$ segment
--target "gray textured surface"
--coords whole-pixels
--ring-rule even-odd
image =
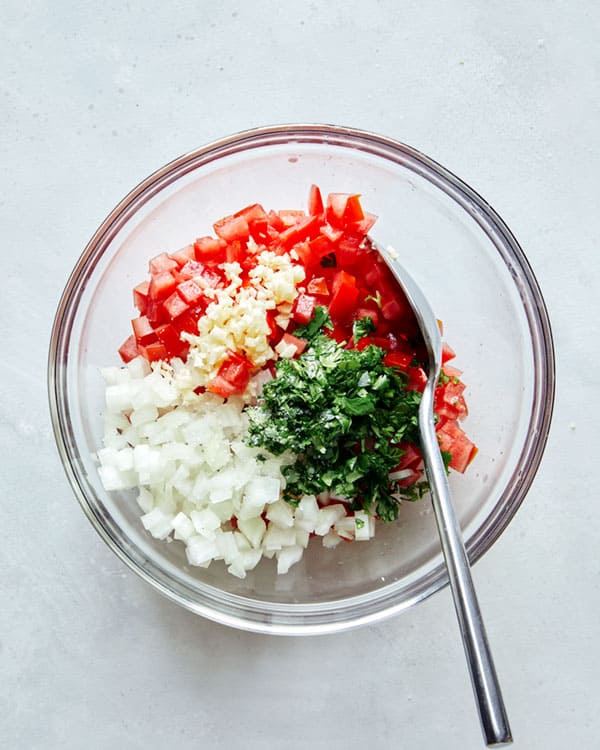
[[[147,4],[8,2],[1,10],[0,142],[2,253],[1,471],[0,743],[11,750],[209,748],[440,748],[466,750],[482,746],[449,594],[447,590],[393,621],[337,636],[306,639],[263,637],[233,631],[197,618],[165,601],[124,568],[98,538],[74,501],[52,443],[45,393],[45,361],[52,316],[67,275],[91,233],[117,201],[138,181],[169,159],[217,137],[260,124],[299,121],[347,124],[393,136],[425,151],[468,181],[498,209],[523,244],[547,298],[558,348],[558,401],[546,458],[526,502],[502,538],[474,570],[519,749],[593,748],[600,678],[597,472],[592,472],[598,421],[598,352],[584,353],[598,319],[598,155],[600,146],[598,8],[594,3],[389,2],[308,4],[176,2]]]

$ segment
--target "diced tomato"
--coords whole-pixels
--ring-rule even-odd
[[[319,218],[316,216],[309,216],[301,220],[285,230],[281,232],[279,239],[281,246],[287,249],[292,247],[297,243],[309,238],[315,238],[319,232]]]
[[[398,351],[393,351],[386,354],[383,361],[385,366],[398,368],[406,372],[409,368],[413,359],[413,355]]]
[[[127,363],[133,359],[138,356],[139,353],[137,348],[137,344],[134,335],[130,335],[123,343],[119,349],[119,354],[123,362]]]
[[[217,375],[208,386],[208,390],[225,398],[235,394],[239,394],[243,393],[247,386],[250,378],[250,373],[251,363],[245,358],[235,352],[229,352],[227,359],[221,365]]]
[[[346,223],[345,216],[346,208],[350,194],[342,193],[330,193],[327,198],[326,207],[326,217],[329,224],[342,230]]]
[[[329,291],[325,277],[315,277],[308,282],[307,288],[307,292],[314,295],[319,296],[329,296]]]
[[[283,226],[279,231],[281,231],[285,228],[293,226],[306,218],[307,216],[305,212],[301,210],[280,210],[278,214]]]
[[[145,281],[133,288],[133,294],[134,304],[142,316],[146,313],[148,304],[148,298],[149,282]]]
[[[469,464],[474,458],[477,452],[476,446],[471,442],[455,420],[448,420],[437,425],[437,434],[441,450],[451,453],[450,467],[462,473],[463,473]]]
[[[318,216],[324,213],[324,205],[321,193],[319,187],[314,184],[310,186],[308,205],[308,213],[313,216]]]
[[[413,469],[410,469],[411,473],[409,476],[399,481],[398,483],[401,488],[408,488],[420,479],[422,475],[421,471]]]
[[[363,236],[367,235],[370,230],[376,222],[378,217],[376,215],[365,212],[364,217],[361,221],[356,222],[348,224],[348,230],[353,232],[359,235]]]
[[[403,442],[399,446],[403,453],[399,463],[395,470],[400,470],[408,468],[419,470],[423,467],[423,461],[420,448],[411,443]]]
[[[169,270],[152,275],[149,287],[148,294],[151,299],[155,301],[165,299],[174,292],[177,282],[173,274]]]
[[[397,321],[407,314],[408,309],[407,304],[403,304],[399,296],[393,296],[382,301],[381,310],[382,317],[387,320],[393,321]],[[397,295],[401,294],[401,290],[398,290]]]
[[[150,362],[165,359],[167,358],[167,351],[165,346],[158,340],[147,345],[138,345],[138,349],[141,355],[145,357]]]
[[[150,260],[149,265],[149,270],[151,274],[156,274],[175,270],[178,266],[177,262],[170,257],[167,253],[164,252]]]
[[[240,240],[236,240],[227,244],[226,249],[226,256],[225,258],[227,263],[237,262],[241,263],[244,259],[246,254],[244,246]]]
[[[156,328],[156,334],[159,340],[165,347],[166,353],[166,357],[171,358],[177,356],[183,358],[186,356],[189,349],[189,344],[181,340],[179,331],[171,324],[165,324]]]
[[[323,257],[335,251],[335,245],[325,236],[322,233],[313,239],[308,243],[313,259],[314,264],[317,265]]]
[[[350,319],[354,313],[355,307],[359,292],[355,282],[355,277],[343,270],[340,270],[334,279],[332,291],[332,297],[329,306],[329,312],[334,322],[344,322]]]
[[[258,221],[267,220],[267,214],[261,204],[256,203],[245,207],[234,214],[232,218],[243,218],[250,224],[251,222]]]
[[[360,258],[360,254],[358,250],[360,239],[356,237],[348,237],[344,236],[339,241],[335,252],[338,265],[341,268],[346,268],[354,271],[356,265]]]
[[[198,332],[198,321],[203,313],[203,306],[197,306],[192,308],[191,308],[173,320],[172,324],[179,333],[185,332],[196,335]]]
[[[418,367],[410,367],[406,370],[409,377],[409,382],[407,386],[407,390],[416,390],[422,392],[427,381],[427,375],[421,367],[417,366]]]
[[[444,364],[442,368],[443,373],[448,377],[453,378],[459,378],[463,374],[461,370],[447,364]]]
[[[442,347],[442,362],[443,364],[456,357],[454,350],[445,342],[443,342]]]
[[[270,227],[278,233],[282,231],[286,226],[277,212],[271,210],[267,215],[269,228]]]
[[[451,419],[459,419],[466,415],[466,404],[463,395],[466,386],[462,383],[451,380],[447,383],[437,388],[435,393],[434,402],[434,410],[438,415]]]
[[[137,345],[146,345],[156,340],[156,334],[154,328],[146,316],[140,316],[131,321],[133,332]]]
[[[188,305],[194,305],[200,301],[203,297],[203,292],[196,282],[190,279],[179,284],[177,288],[177,292]]]
[[[248,222],[250,235],[255,242],[259,244],[266,244],[269,240],[269,233],[268,231],[269,227],[267,215],[265,217],[251,220]]]
[[[339,228],[335,228],[328,224],[323,224],[321,227],[321,234],[332,243],[336,244],[343,235],[343,229]]]
[[[226,242],[209,236],[205,236],[195,240],[194,244],[196,260],[203,263],[211,262],[220,263],[225,260],[225,254]]]
[[[149,298],[145,315],[153,326],[159,325],[167,320],[167,316],[163,308],[162,302],[159,300],[153,300]]]
[[[301,324],[305,324],[309,322],[313,315],[316,304],[316,300],[314,296],[301,293],[296,297],[293,308],[292,315],[295,321]]]
[[[185,312],[189,309],[189,305],[176,291],[163,302],[163,307],[169,319],[172,320]]]
[[[181,280],[191,279],[202,274],[206,268],[204,264],[197,261],[193,259],[186,262],[179,270],[178,275]]]
[[[370,336],[367,336],[360,338],[356,345],[356,349],[360,351],[371,345],[376,346],[386,351],[391,350],[391,343],[389,339],[380,337]],[[385,365],[385,358],[384,363]]]
[[[347,199],[343,217],[346,226],[349,224],[360,222],[365,218],[365,215],[360,202],[360,196],[356,194],[354,195],[350,195]]]
[[[296,349],[296,355],[294,356],[298,356],[303,352],[306,347],[308,343],[306,339],[300,338],[286,332],[283,336],[281,340],[285,345],[293,345]]]
[[[195,259],[195,249],[194,244],[190,244],[173,253],[170,254],[170,258],[176,262],[177,266],[181,267],[185,265],[188,261]]]
[[[231,242],[236,240],[240,240],[246,243],[249,237],[249,229],[248,222],[245,216],[241,215],[237,216],[234,215],[225,217],[214,223],[213,226],[215,233],[226,242]]]

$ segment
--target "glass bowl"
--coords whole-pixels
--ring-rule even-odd
[[[432,159],[399,142],[367,132],[326,125],[286,125],[245,131],[182,156],[149,176],[114,209],[93,236],[73,270],[58,307],[50,344],[48,381],[51,412],[58,449],[69,480],[84,511],[106,544],[133,570],[171,600],[214,621],[249,630],[280,634],[312,634],[333,632],[376,621],[410,607],[448,583],[429,498],[402,506],[398,523],[378,526],[374,541],[341,545],[330,551],[313,539],[301,562],[283,576],[276,576],[274,560],[263,560],[243,581],[230,575],[221,561],[205,569],[188,566],[182,544],[156,541],[143,530],[133,492],[105,493],[99,480],[95,456],[102,439],[103,384],[99,368],[118,363],[117,349],[129,332],[129,321],[134,315],[130,289],[146,276],[148,259],[164,250],[172,251],[211,231],[213,221],[255,201],[274,209],[304,207],[311,182],[326,192],[360,192],[365,209],[380,216],[371,234],[381,245],[394,247],[444,323],[446,339],[457,352],[456,366],[464,371],[470,415],[464,425],[480,451],[465,475],[451,474],[450,483],[470,559],[474,562],[493,544],[515,514],[537,471],[549,430],[554,394],[554,359],[550,325],[542,296],[526,257],[504,222],[478,194]]]

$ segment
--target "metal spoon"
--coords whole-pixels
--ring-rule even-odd
[[[419,424],[423,457],[439,533],[477,705],[484,737],[487,745],[496,747],[512,743],[512,735],[478,603],[467,556],[452,502],[447,478],[435,430],[433,406],[434,391],[440,374],[442,351],[442,340],[438,322],[426,298],[414,280],[392,254],[378,246],[379,252],[403,290],[416,316],[429,355],[429,370],[419,409]]]

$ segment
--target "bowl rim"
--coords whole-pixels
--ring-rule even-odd
[[[322,605],[268,603],[270,613],[255,607],[260,601],[230,594],[213,597],[205,605],[180,595],[169,586],[166,577],[151,571],[126,550],[89,501],[71,454],[72,433],[65,415],[65,364],[68,353],[66,344],[82,292],[81,283],[109,243],[139,208],[169,185],[198,167],[233,153],[254,148],[298,142],[347,146],[352,143],[361,150],[394,161],[410,160],[409,167],[454,199],[477,223],[493,243],[507,265],[507,259],[498,245],[500,241],[521,274],[513,274],[526,315],[534,357],[534,393],[527,438],[514,471],[485,521],[465,543],[471,564],[475,563],[499,538],[521,505],[537,473],[548,438],[555,399],[555,352],[549,315],[538,283],[528,259],[508,226],[487,201],[456,175],[422,152],[395,139],[360,129],[329,124],[284,124],[264,126],[240,131],[183,154],[156,170],[138,184],[114,207],[91,237],[69,276],[55,314],[48,354],[47,383],[51,420],[58,451],[70,485],[88,519],[109,548],[137,574],[172,601],[211,620],[245,630],[282,635],[308,635],[342,631],[389,617],[427,598],[448,584],[444,563],[432,569],[415,591],[394,603],[394,591],[379,596],[374,612],[371,598],[366,606],[362,596],[345,598],[331,603],[343,613],[351,612],[351,616],[323,620]],[[516,489],[510,489],[517,474],[519,480]],[[212,607],[210,601],[219,603],[219,610]]]

